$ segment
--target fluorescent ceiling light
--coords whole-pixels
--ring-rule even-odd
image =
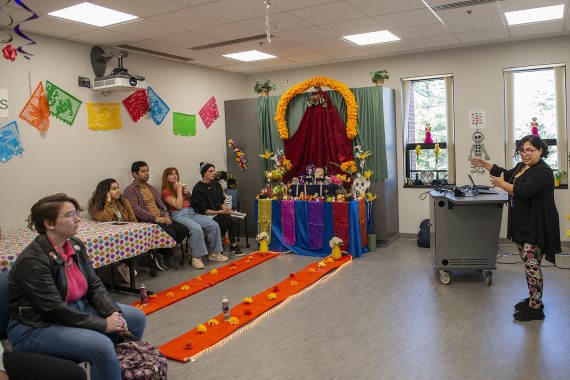
[[[562,19],[564,14],[564,4],[559,5],[535,8],[509,12],[505,12],[505,16],[509,25],[509,26],[532,23],[554,20],[558,19]]]
[[[269,59],[276,58],[276,56],[268,54],[255,50],[246,51],[237,53],[222,55],[225,57],[242,61],[247,62],[263,60]]]
[[[358,34],[345,36],[342,37],[349,41],[361,46],[391,42],[400,40],[400,38],[396,36],[387,30]]]
[[[49,13],[47,15],[87,24],[102,27],[136,19],[139,17],[107,8],[86,2],[56,11]]]

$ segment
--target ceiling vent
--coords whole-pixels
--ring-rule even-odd
[[[220,47],[236,44],[264,39],[268,36],[264,33],[259,35],[247,37],[215,43],[193,47],[192,46],[191,50],[197,50],[197,51],[210,49]],[[271,36],[274,37],[274,35]]]
[[[430,7],[433,11],[437,12],[455,9],[487,4],[494,3],[501,0],[466,0],[468,1],[463,1],[445,4],[435,5]]]
[[[185,57],[166,53],[138,47],[129,45],[122,44],[124,45],[119,45],[118,47],[125,49],[143,53],[161,57],[166,58],[177,60],[185,62],[193,60],[192,58]]]

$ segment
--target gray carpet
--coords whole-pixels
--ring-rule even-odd
[[[544,298],[546,319],[542,321],[518,322],[513,320],[513,305],[527,295],[523,272],[517,256],[504,257],[499,260],[518,264],[498,264],[491,287],[484,284],[484,275],[477,271],[453,272],[451,285],[442,285],[427,256],[428,249],[417,248],[415,241],[400,239],[390,246],[356,259],[336,274],[265,318],[224,345],[200,357],[193,363],[169,362],[169,379],[296,379],[568,379],[570,375],[570,349],[569,316],[570,272],[544,264],[545,284]],[[149,316],[145,339],[159,346],[221,312],[221,299],[225,294],[233,304],[280,281],[317,258],[285,254]],[[149,289],[162,290],[222,264],[206,263],[205,270],[195,270],[186,265],[182,270],[165,272],[153,279],[141,269],[140,278]],[[113,293],[117,302],[132,303],[137,297],[120,293]],[[501,246],[502,250],[513,252],[513,246]]]

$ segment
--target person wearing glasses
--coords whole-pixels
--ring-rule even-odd
[[[508,212],[508,226],[507,237],[515,243],[524,266],[529,296],[518,303],[514,307],[516,311],[513,317],[519,321],[541,320],[545,318],[542,299],[543,293],[543,277],[540,265],[543,258],[550,262],[555,263],[555,254],[561,252],[559,224],[559,218],[554,198],[554,178],[552,169],[542,160],[548,156],[548,146],[536,135],[526,135],[517,145],[516,152],[520,157],[520,161],[514,168],[507,170],[483,159],[475,158],[470,160],[475,167],[483,167],[490,172],[490,182],[495,187],[499,187],[508,193],[510,204]]]
[[[16,351],[40,354],[81,362],[90,362],[90,379],[95,380],[121,380],[121,372],[113,342],[120,339],[120,335],[130,333],[140,340],[145,330],[146,318],[142,311],[134,307],[115,303],[94,271],[87,256],[86,249],[81,240],[75,237],[81,220],[79,216],[81,209],[76,200],[64,194],[55,194],[43,198],[33,205],[28,221],[28,227],[38,232],[38,236],[26,247],[16,260],[8,275],[10,316],[7,331],[8,338]]]

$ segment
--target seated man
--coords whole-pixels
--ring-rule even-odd
[[[230,253],[237,257],[245,255],[235,241],[237,233],[237,223],[233,221],[231,216],[233,212],[232,207],[225,204],[225,197],[221,185],[215,179],[215,168],[213,164],[201,162],[200,167],[200,173],[203,179],[194,186],[192,193],[192,201],[194,209],[197,213],[203,214],[212,217],[219,224],[222,237],[229,231],[230,247]]]
[[[174,239],[177,243],[181,243],[184,238],[188,235],[188,229],[182,224],[171,219],[166,207],[162,201],[159,192],[152,186],[147,183],[149,178],[149,167],[144,161],[135,161],[131,167],[131,172],[134,178],[133,182],[125,188],[123,194],[128,200],[139,222],[148,222],[157,224]],[[167,263],[161,262],[160,256],[155,256],[155,261],[156,265],[159,270],[178,269],[174,256],[174,252],[173,248],[164,248],[158,250]]]

